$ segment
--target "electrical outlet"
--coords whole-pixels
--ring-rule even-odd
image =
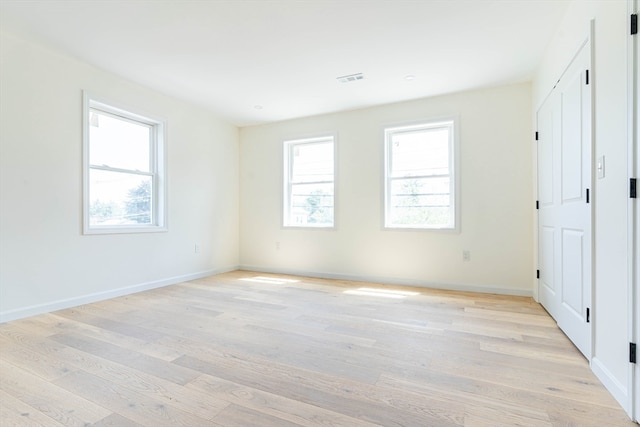
[[[200,248],[199,244],[195,244],[194,247],[194,253],[200,253]]]
[[[471,255],[469,250],[463,250],[463,261],[465,262],[469,262],[471,259]]]
[[[281,242],[277,241],[275,243],[275,248],[276,250],[280,250],[280,243]]]

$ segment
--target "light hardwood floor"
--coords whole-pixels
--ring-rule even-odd
[[[477,426],[635,426],[590,371],[587,363],[541,307],[529,298],[453,292],[242,272],[234,272],[0,325],[0,426],[260,426],[414,426],[418,427]]]

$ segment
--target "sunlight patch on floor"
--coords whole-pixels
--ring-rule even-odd
[[[242,278],[238,280],[253,282],[269,284],[278,284],[276,285],[291,283],[299,282],[299,280],[274,277],[255,276],[255,277],[246,278]]]
[[[419,293],[417,292],[404,291],[387,289],[363,288],[357,288],[359,289],[344,291],[345,294],[365,296],[369,296],[389,298],[398,299],[407,298],[407,297],[419,295]]]

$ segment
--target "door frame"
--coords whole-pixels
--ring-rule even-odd
[[[629,35],[627,46],[628,70],[628,86],[630,90],[627,102],[628,106],[628,172],[629,178],[640,178],[640,144],[639,140],[640,128],[640,64],[640,35]],[[629,311],[630,315],[629,324],[629,342],[638,343],[640,339],[640,208],[638,199],[629,198],[628,207],[628,222],[629,232],[628,236],[629,264],[628,268],[629,286]],[[629,394],[628,411],[634,421],[640,421],[640,370],[637,365],[629,363]],[[629,25],[631,15],[640,11],[640,0],[627,0],[627,13]]]

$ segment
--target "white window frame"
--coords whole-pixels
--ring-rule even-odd
[[[157,117],[153,117],[147,114],[138,114],[131,109],[97,97],[83,90],[83,234],[109,234],[163,232],[167,231],[167,207],[166,148],[166,121]],[[137,175],[151,176],[152,182],[152,207],[151,224],[91,225],[90,220],[90,173],[92,169],[99,170],[114,171]],[[150,172],[114,168],[104,165],[90,165],[90,158],[91,143],[90,138],[90,110],[98,110],[104,114],[116,116],[121,119],[143,124],[151,128],[150,159]]]
[[[431,119],[408,123],[390,125],[384,128],[384,166],[383,229],[410,230],[460,232],[460,191],[458,121],[458,116],[450,116],[435,119]],[[394,133],[413,132],[423,130],[437,129],[446,127],[449,131],[449,157],[448,174],[435,176],[433,175],[419,176],[415,178],[433,178],[446,176],[450,178],[449,187],[452,212],[450,223],[444,226],[425,224],[396,224],[391,222],[391,184],[393,180],[402,178],[392,178],[392,141]]]
[[[336,186],[337,166],[337,134],[323,134],[325,135],[303,138],[283,140],[283,196],[282,227],[286,228],[336,229],[336,210],[337,190]],[[311,144],[330,143],[333,145],[333,181],[325,181],[309,182],[310,184],[333,183],[333,216],[331,224],[299,224],[291,222],[292,186],[297,183],[292,182],[293,166],[293,158],[292,154],[295,147],[300,145]]]

